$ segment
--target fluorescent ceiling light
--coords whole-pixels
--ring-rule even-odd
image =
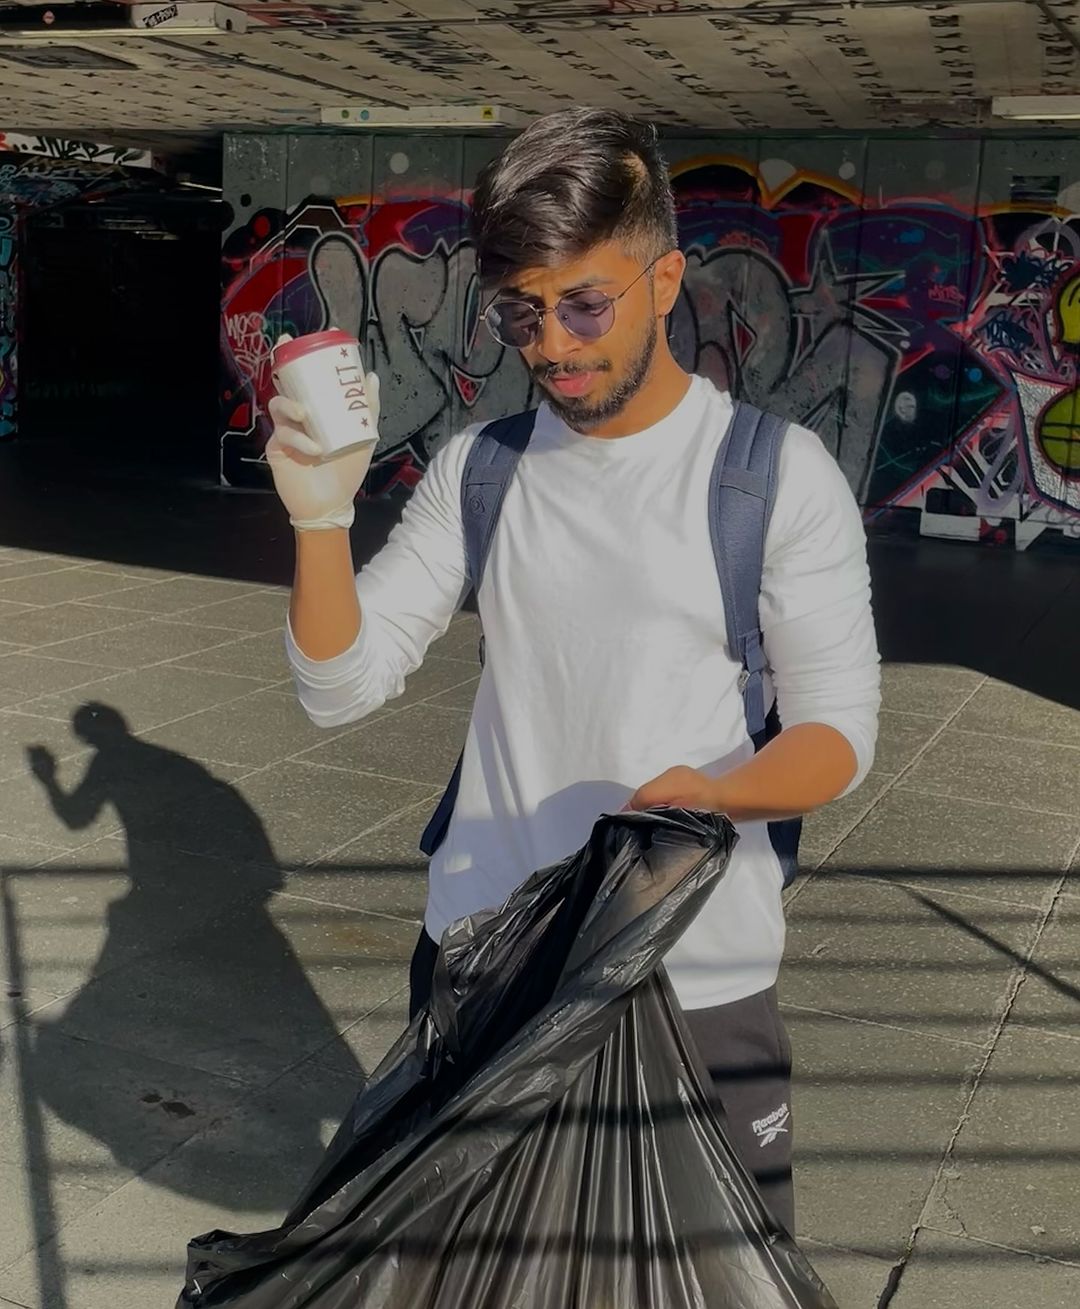
[[[530,121],[530,117],[515,110],[491,104],[418,106],[410,108],[401,108],[382,105],[359,104],[352,106],[323,108],[320,115],[321,124],[347,127],[405,129],[422,127],[426,128],[523,127]]]
[[[1080,95],[1031,95],[1027,96],[1002,96],[992,98],[992,114],[997,117],[1031,121],[1047,121],[1080,120]]]

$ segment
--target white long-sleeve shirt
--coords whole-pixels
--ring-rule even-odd
[[[426,928],[435,939],[460,916],[498,906],[529,875],[580,848],[600,814],[619,810],[642,783],[681,763],[717,775],[752,755],[738,683],[740,666],[727,651],[723,602],[708,532],[709,475],[732,413],[730,397],[696,376],[683,400],[662,422],[631,436],[606,440],[573,432],[544,405],[506,496],[478,596],[487,653],[468,730],[458,799],[445,841],[430,863]],[[783,443],[774,511],[767,536],[760,613],[771,679],[783,726],[814,722],[831,726],[849,740],[858,762],[857,786],[873,763],[879,698],[879,663],[872,618],[864,533],[856,503],[837,465],[813,433],[792,426]],[[329,726],[359,719],[394,698],[468,593],[459,495],[465,460],[477,427],[456,436],[436,455],[387,544],[356,579],[363,624],[354,647],[330,661],[312,662],[287,638],[300,700],[314,723]],[[756,993],[775,982],[783,949],[782,875],[764,823],[744,823],[727,875],[666,961],[678,997],[686,1009],[722,1004]]]

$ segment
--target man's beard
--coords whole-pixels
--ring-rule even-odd
[[[553,393],[545,387],[544,394],[549,407],[569,426],[577,431],[586,432],[617,416],[640,390],[647,377],[654,358],[658,335],[655,316],[649,315],[648,330],[636,356],[631,362],[624,376],[605,397],[593,401],[586,397],[569,397]],[[572,367],[546,368],[535,371],[539,376],[562,375],[593,371],[600,373],[610,371],[610,361],[603,361],[578,368]]]

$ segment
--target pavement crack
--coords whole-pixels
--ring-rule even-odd
[[[932,1230],[933,1224],[927,1221],[929,1206],[937,1199],[958,1227],[958,1235],[971,1239],[958,1212],[947,1198],[948,1182],[956,1180],[960,1174],[952,1162],[957,1141],[969,1119],[974,1100],[1026,977],[1033,971],[1041,976],[1045,971],[1034,964],[1034,956],[1069,877],[1067,870],[1060,878],[1028,949],[1022,956],[977,929],[971,928],[973,933],[985,938],[984,943],[1004,952],[1019,965],[1010,982],[1003,1007],[979,1065],[972,1075],[967,1095],[932,1182],[922,1209],[903,1251],[892,1268],[875,1309],[888,1309],[900,1287],[904,1273],[912,1256],[920,1230]],[[927,905],[941,913],[941,907],[919,895]],[[945,915],[949,920],[960,917],[945,910]],[[961,919],[965,927],[972,927]]]

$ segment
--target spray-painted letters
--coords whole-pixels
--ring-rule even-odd
[[[914,510],[923,531],[1025,546],[1049,529],[1080,538],[1080,220],[1054,199],[1011,203],[1007,196],[971,209],[933,197],[866,197],[848,183],[787,169],[782,184],[771,189],[757,165],[729,157],[699,159],[674,171],[682,245],[688,260],[684,291],[668,324],[673,348],[683,364],[819,432],[873,521],[900,510]],[[224,469],[228,481],[256,480],[265,432],[269,350],[277,332],[308,332],[332,324],[358,332],[383,385],[380,453],[373,489],[414,484],[439,443],[465,424],[529,404],[530,382],[518,356],[499,347],[479,324],[479,292],[461,192],[444,198],[362,203],[310,199],[291,212],[262,210],[226,240]]]

